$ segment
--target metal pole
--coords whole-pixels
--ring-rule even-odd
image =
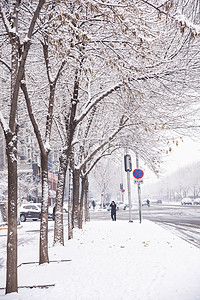
[[[141,224],[142,221],[142,213],[141,198],[141,190],[140,183],[139,179],[137,184],[138,188],[138,194],[139,210],[139,218]],[[139,160],[137,152],[136,155],[136,168],[139,168]]]
[[[122,191],[122,201],[124,205],[124,193]]]
[[[138,180],[138,193],[139,207],[139,216],[140,224],[142,221],[142,213],[141,198],[141,192],[140,183]]]
[[[130,179],[130,173],[131,172],[127,171],[127,180],[128,192],[128,196],[129,210],[129,222],[133,222],[132,217],[132,209],[131,198],[131,194]]]

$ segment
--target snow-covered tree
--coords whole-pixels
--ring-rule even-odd
[[[109,3],[75,1],[66,5],[63,17],[63,27],[57,30],[63,33],[66,28],[68,34],[59,35],[59,50],[66,51],[71,60],[70,66],[75,77],[69,84],[69,99],[71,96],[71,108],[67,100],[65,113],[66,131],[64,145],[60,158],[60,164],[59,181],[57,193],[57,203],[62,203],[66,170],[68,162],[78,127],[81,123],[97,104],[115,94],[118,89],[130,103],[129,108],[133,113],[133,119],[137,115],[137,125],[131,134],[136,134],[134,148],[156,171],[156,155],[150,155],[151,143],[150,136],[154,135],[153,141],[165,139],[170,139],[165,130],[180,128],[180,124],[187,123],[188,119],[184,111],[191,102],[195,104],[198,85],[191,80],[196,74],[194,62],[198,61],[199,52],[194,55],[196,47],[195,43],[191,46],[191,38],[186,34],[182,34],[178,22],[172,18],[168,20],[166,11],[170,11],[171,6],[163,5],[163,14],[145,1],[130,4],[128,1]],[[146,142],[148,151],[143,151],[145,138]],[[187,60],[188,53],[192,54],[193,60]],[[55,210],[61,215],[61,206]],[[156,145],[157,150],[159,154],[159,145]],[[144,143],[138,143],[142,139]],[[69,45],[67,50],[65,44]]]
[[[25,28],[23,27],[24,21],[24,17],[21,8],[21,1],[1,1],[0,4],[1,28],[3,28],[4,36],[3,34],[4,39],[2,42],[7,44],[8,48],[7,50],[8,56],[3,57],[4,65],[7,65],[10,72],[10,82],[11,86],[10,93],[10,99],[6,99],[9,104],[10,102],[10,110],[9,115],[4,116],[0,112],[0,120],[4,133],[6,141],[6,149],[8,165],[8,230],[7,253],[7,270],[6,293],[17,292],[18,290],[17,275],[17,133],[18,129],[17,120],[17,112],[19,93],[21,81],[23,77],[27,56],[31,45],[31,41],[40,12],[45,1],[41,0],[37,4],[31,5],[31,4],[26,7],[27,13],[26,21],[28,26]]]

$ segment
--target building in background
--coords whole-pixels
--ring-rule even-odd
[[[20,203],[28,201],[39,202],[41,201],[41,174],[40,157],[40,153],[37,141],[34,134],[31,129],[28,128],[27,123],[25,123],[19,128],[18,139],[18,198]],[[51,205],[55,203],[55,198],[57,185],[58,163],[59,159],[58,155],[58,151],[52,151],[49,155],[49,169],[48,178],[49,190],[49,204]],[[0,126],[0,175],[2,179],[7,179],[7,165],[6,148],[6,144],[2,128]],[[7,198],[7,195],[0,195],[0,201],[6,198]]]

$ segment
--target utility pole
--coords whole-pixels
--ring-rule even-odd
[[[140,180],[137,181],[138,190],[138,194],[139,210],[139,218],[141,224],[142,221],[142,213],[141,198],[141,193]],[[137,152],[136,154],[136,168],[140,169],[139,168],[139,160]]]
[[[129,222],[133,222],[132,217],[132,208],[131,197],[131,193],[130,178],[130,173],[131,172],[127,171],[127,181],[128,191],[128,195],[129,211]]]

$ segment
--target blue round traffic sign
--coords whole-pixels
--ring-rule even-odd
[[[139,169],[135,169],[134,168],[133,173],[134,178],[139,179],[141,179],[144,175],[144,174],[143,170]]]

